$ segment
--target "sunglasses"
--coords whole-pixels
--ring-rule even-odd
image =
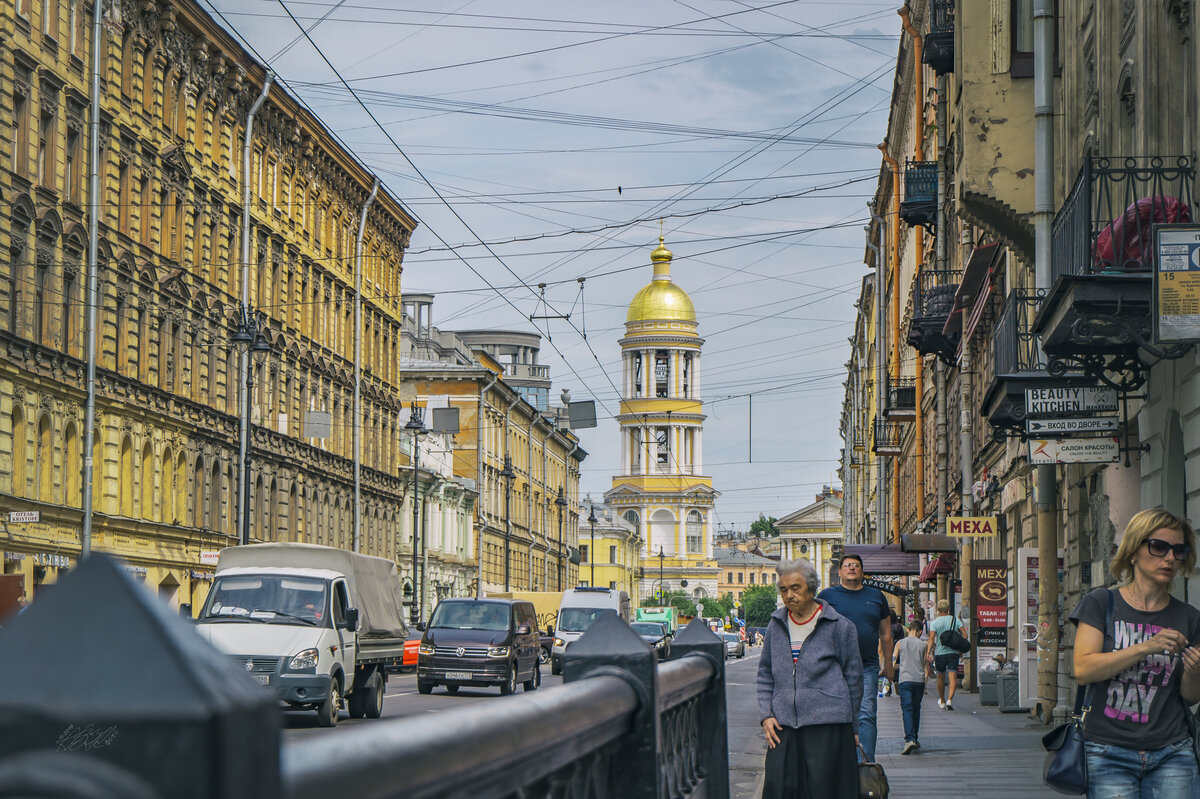
[[[1161,558],[1166,556],[1169,552],[1173,554],[1175,560],[1181,561],[1187,558],[1191,551],[1191,546],[1185,543],[1173,544],[1163,540],[1155,538],[1148,538],[1144,542],[1149,552],[1152,556]]]

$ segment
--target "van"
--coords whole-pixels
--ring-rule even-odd
[[[596,587],[580,587],[564,591],[557,616],[557,626],[551,654],[551,674],[561,674],[563,653],[568,645],[582,636],[600,614],[604,612],[614,612],[628,624],[631,620],[631,603],[627,593],[616,589]]]
[[[436,606],[419,644],[417,664],[417,686],[420,694],[429,694],[437,685],[444,685],[449,693],[454,694],[463,686],[498,686],[502,695],[514,694],[518,683],[522,683],[526,692],[537,690],[541,681],[539,657],[540,638],[534,605],[526,600],[480,598],[444,599]]]

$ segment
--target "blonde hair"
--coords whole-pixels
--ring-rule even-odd
[[[948,613],[950,608],[950,604],[948,600],[944,599],[938,601],[936,605],[936,609],[938,613]]]
[[[1125,529],[1120,545],[1110,565],[1111,572],[1118,581],[1123,583],[1132,580],[1133,562],[1137,551],[1154,532],[1164,528],[1181,532],[1185,543],[1190,547],[1189,553],[1182,563],[1181,571],[1185,576],[1192,571],[1196,562],[1195,541],[1196,537],[1193,528],[1187,520],[1176,516],[1163,508],[1159,507],[1140,511],[1132,517]]]

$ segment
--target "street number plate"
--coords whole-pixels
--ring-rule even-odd
[[[270,675],[264,674],[260,674],[258,675],[254,675],[257,680],[261,685],[265,686],[269,686],[270,682]]]
[[[473,676],[468,672],[464,672],[450,671],[445,673],[445,678],[450,679],[469,680]]]

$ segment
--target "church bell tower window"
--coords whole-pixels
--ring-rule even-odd
[[[670,376],[669,359],[669,352],[662,350],[655,352],[655,369],[656,397],[664,398],[669,396],[669,380]]]

